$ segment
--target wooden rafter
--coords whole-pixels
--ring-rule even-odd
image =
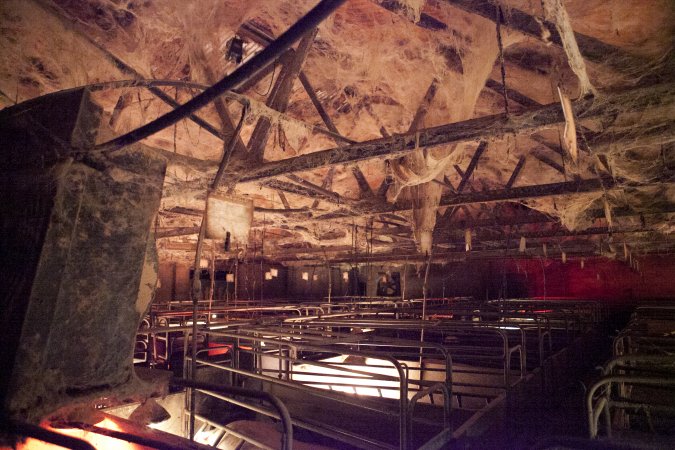
[[[308,182],[304,182],[308,184],[298,184],[286,182],[279,180],[269,180],[263,183],[263,185],[268,188],[312,199],[319,199],[338,205],[344,205],[350,202],[344,200],[339,194],[321,188]]]
[[[291,209],[290,205],[283,191],[279,190],[277,190],[277,194],[282,202],[283,205],[285,209]]]
[[[240,182],[251,182],[299,171],[311,170],[317,168],[368,160],[401,156],[420,147],[434,147],[440,145],[501,137],[507,134],[530,133],[536,132],[564,122],[564,117],[559,104],[551,104],[539,108],[529,109],[506,116],[502,114],[493,115],[420,130],[415,132],[367,141],[336,148],[314,152],[279,161],[269,162],[251,170],[240,178]],[[576,115],[580,120],[610,116],[616,111],[631,105],[632,111],[639,111],[649,107],[665,106],[671,104],[675,98],[675,82],[627,90],[617,93],[607,93],[602,103],[594,103],[589,99],[578,100],[574,105]]]
[[[519,176],[524,166],[527,158],[524,154],[519,158],[518,162],[505,186],[508,189],[513,187]]]
[[[562,164],[557,162],[548,156],[540,152],[536,151],[532,153],[533,157],[542,163],[552,168],[559,173],[564,176],[566,175],[565,169]]]
[[[628,53],[617,47],[603,42],[590,36],[575,32],[574,34],[583,57],[593,62],[606,65],[620,72],[628,68],[641,67],[645,65],[644,61],[632,54]],[[550,37],[550,42],[558,47],[562,48],[562,41],[554,24],[531,15],[519,9],[509,7],[508,12],[508,21],[503,25],[540,40],[546,31]],[[491,2],[483,0],[443,0],[445,3],[495,22],[494,6]]]
[[[466,171],[462,171],[457,165],[454,166],[456,171],[461,175],[461,179],[454,193],[461,194],[467,186],[471,177],[477,166],[478,162],[488,145],[486,141],[481,141],[475,151],[470,161]],[[444,216],[444,220],[450,220],[456,212],[458,208],[449,208]],[[465,214],[470,216],[470,212],[464,208]]]
[[[541,198],[599,192],[607,192],[628,187],[643,188],[662,185],[664,183],[637,184],[625,183],[621,184],[610,178],[587,179],[545,184],[523,186],[504,189],[492,189],[460,194],[449,193],[442,196],[439,207],[468,205],[486,203],[494,203],[518,201],[535,198]],[[360,217],[387,212],[409,211],[414,206],[409,202],[392,205],[370,205],[368,212],[359,213]],[[350,217],[354,216],[354,211],[339,210],[316,217],[312,220],[332,220],[342,217]]]
[[[541,106],[541,104],[524,94],[511,88],[506,87],[506,92],[509,100],[512,100],[524,107],[536,107]],[[501,82],[488,78],[486,81],[485,87],[496,93],[500,94],[504,91],[504,87]]]
[[[464,192],[463,191],[476,168],[477,168],[478,162],[486,149],[488,145],[486,141],[481,141],[474,153],[465,172],[463,173],[462,178],[456,190],[458,194],[459,193]]]
[[[271,91],[266,100],[266,105],[271,108],[282,113],[285,112],[288,106],[294,82],[298,76],[316,36],[318,30],[316,28],[304,35],[299,42],[297,50],[283,67]],[[249,142],[249,152],[253,160],[257,162],[262,162],[264,158],[264,151],[268,140],[271,127],[271,123],[269,119],[265,117],[261,117],[258,121]]]

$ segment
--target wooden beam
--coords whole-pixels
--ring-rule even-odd
[[[72,23],[68,18],[63,16],[58,8],[51,4],[40,0],[34,0],[36,4],[55,17],[63,23],[67,28],[72,30],[80,36],[99,51],[105,59],[109,61],[120,71],[127,74],[136,79],[142,80],[144,78],[141,74],[128,64],[105,48]],[[222,131],[215,126],[206,121],[195,114],[190,114],[187,118],[217,138],[225,142],[229,141],[234,133],[235,126],[228,114],[223,116],[222,111],[218,113],[225,118],[224,130]],[[146,88],[154,95],[162,101],[173,108],[181,106],[178,102],[158,87],[154,86],[150,86]],[[247,153],[246,146],[238,135],[235,149],[235,153],[239,155],[243,155]],[[279,60],[292,57],[295,53],[294,49],[289,49],[279,57]],[[258,75],[266,75],[273,69],[275,65],[271,64]],[[313,129],[319,133],[328,134],[328,131],[322,128],[316,127]],[[354,141],[341,137],[340,139],[344,142],[353,143]],[[234,92],[240,91],[235,88]],[[272,39],[266,42],[267,45]],[[254,79],[260,79],[255,76]]]
[[[519,200],[548,197],[560,195],[569,195],[602,191],[604,189],[610,190],[618,186],[612,179],[601,180],[599,179],[588,179],[584,180],[517,187],[513,187],[509,189],[498,189],[455,195],[444,195],[441,200],[441,206],[466,205],[471,204],[488,203]]]
[[[338,203],[345,204],[352,204],[353,202],[349,199],[342,198],[339,194],[323,187],[324,186],[318,186],[293,174],[289,174],[287,177],[292,181],[301,185],[307,188],[321,196],[335,199]]]
[[[278,70],[278,66],[284,61],[289,60],[290,56],[289,55],[294,51],[291,49],[289,49],[279,57],[277,63],[269,65],[261,72],[233,90],[236,93],[245,94],[259,83],[265,78],[270,75],[272,75],[273,78],[270,84],[273,83],[274,76],[273,74]]]
[[[299,75],[299,78],[306,92],[315,108],[319,114],[322,120],[328,129],[336,134],[340,135],[339,131],[324,108],[320,101],[307,76],[301,71]],[[332,166],[325,178],[323,184],[328,186],[332,184],[335,171]],[[356,178],[357,176],[357,183],[359,179],[358,175],[360,174],[361,178],[365,178],[360,170],[357,166],[354,166],[353,173]],[[312,206],[313,209],[318,206],[318,200],[315,200]],[[365,192],[360,183],[359,185],[361,192]],[[336,144],[341,145],[341,143],[336,141]]]
[[[326,253],[343,252],[347,252],[353,250],[353,247],[348,245],[334,246],[322,246],[324,245],[316,247],[288,248],[282,248],[272,252],[266,253],[265,257],[266,256],[272,258],[283,256],[291,254],[297,255],[298,254],[314,254],[318,253],[322,254]]]
[[[35,4],[59,20],[67,29],[71,30],[86,41],[100,52],[102,56],[116,67],[120,71],[136,79],[141,79],[145,78],[141,74],[128,64],[105,48],[98,42],[83,31],[77,23],[72,21],[63,15],[61,10],[52,3],[41,0],[35,0]],[[214,136],[222,140],[229,140],[231,135],[225,135],[217,128],[195,114],[191,114],[187,118]],[[148,90],[166,104],[174,108],[180,105],[177,102],[158,87],[150,86]]]
[[[120,95],[111,115],[109,122],[109,125],[114,129],[116,126],[123,110],[132,102],[133,96],[130,92],[123,93],[125,94]]]
[[[485,244],[489,247],[493,247],[497,245],[505,247],[510,244],[509,248],[514,249],[518,247],[518,238],[522,236],[534,240],[561,238],[615,235],[627,235],[645,233],[653,233],[653,228],[631,227],[627,227],[610,229],[609,227],[593,227],[583,230],[571,231],[559,227],[555,229],[534,231],[524,231],[515,233],[511,236],[499,236],[495,237],[494,233],[490,233],[486,230],[476,234],[475,239],[476,245]],[[464,248],[465,242],[463,236],[447,236],[434,235],[434,245],[452,246],[455,250],[460,250]],[[352,250],[352,248],[343,246],[334,246],[330,247],[321,247],[322,251],[326,253],[337,253]],[[290,249],[287,251],[279,252],[279,255],[285,255],[307,253],[306,249]],[[400,244],[390,243],[385,243],[385,247],[389,244],[400,248]],[[380,236],[389,234],[375,234],[374,232],[373,236]],[[414,246],[405,248],[414,250]]]
[[[577,180],[555,183],[514,187],[507,189],[498,189],[459,194],[444,194],[438,207],[469,205],[474,204],[519,201],[535,198],[542,198],[566,195],[574,195],[584,193],[605,192],[632,187],[637,188],[643,188],[651,186],[662,186],[672,182],[643,184],[627,183],[619,183],[610,178],[596,178],[592,179]],[[395,212],[412,210],[413,205],[409,202],[394,205],[384,204],[370,205],[368,211],[359,212],[360,217],[389,212]],[[354,211],[338,210],[314,218],[314,220],[333,220],[337,218],[354,216]]]
[[[545,147],[562,156],[564,155],[564,152],[560,145],[549,141],[542,136],[538,134],[532,134],[529,138],[541,145]]]
[[[418,108],[408,129],[409,133],[413,132],[419,129],[421,126],[428,113],[429,109],[437,91],[438,81],[435,77],[430,84]]]
[[[316,36],[318,29],[316,28],[304,35],[299,42],[297,50],[290,61],[283,66],[282,70],[277,79],[273,88],[266,101],[267,106],[282,113],[286,111],[290,98],[294,81],[298,76]],[[271,129],[271,123],[269,119],[265,117],[261,117],[258,121],[249,141],[249,153],[253,161],[259,163],[264,160],[264,151],[269,137],[269,133]]]
[[[302,217],[311,217],[310,209],[306,207],[298,208],[293,208],[287,209],[285,208],[281,209],[275,208],[255,207],[253,212],[260,214],[276,214],[288,216],[296,215],[300,215]]]
[[[322,183],[321,187],[328,190],[332,190],[332,185],[335,172],[335,167],[333,166],[331,167],[330,167],[327,173],[322,182]],[[311,209],[316,209],[317,208],[319,204],[319,200],[317,198],[312,204]]]
[[[370,0],[380,6],[408,20],[412,21],[409,12],[409,8],[402,2],[395,0]],[[417,26],[434,31],[441,31],[449,29],[448,25],[432,16],[423,10],[420,14],[419,21],[415,22]],[[520,92],[507,87],[506,92],[509,99],[515,101],[521,105],[527,107],[534,107],[540,104]],[[488,79],[486,83],[486,88],[495,92],[501,96],[504,92],[504,86],[499,81]],[[528,71],[532,71],[534,67],[539,68],[538,64],[529,64],[525,61],[520,61],[516,58],[513,62]],[[450,70],[453,70],[462,73],[461,60]],[[460,59],[455,50],[450,47],[445,47],[448,51],[453,53],[452,58]],[[536,61],[541,58],[533,58]]]
[[[563,166],[547,156],[539,152],[534,151],[532,154],[534,158],[546,165],[552,168],[564,176],[566,175],[565,169]]]
[[[239,133],[236,133],[236,125],[230,113],[225,97],[219,97],[213,100],[214,107],[220,120],[221,128],[221,132],[224,138],[225,146],[223,152],[227,151],[231,137],[234,136],[235,142],[230,154],[230,158],[241,159],[245,159],[247,155],[247,149]],[[201,66],[205,76],[206,82],[210,85],[216,84],[220,77],[213,71],[205,55],[202,47],[198,47],[191,56],[193,60],[191,64]],[[226,183],[232,187],[232,183],[229,178]],[[172,107],[176,108],[180,105],[177,103]]]
[[[500,214],[489,218],[470,221],[463,220],[458,222],[456,227],[451,228],[443,227],[437,229],[434,233],[444,234],[455,228],[469,228],[474,229],[490,227],[509,227],[518,225],[558,223],[558,219],[534,210],[528,210],[527,214],[519,214],[515,216],[508,216]],[[616,208],[612,210],[612,215],[617,218],[622,217],[633,217],[646,216],[658,214],[670,214],[675,212],[675,203],[668,203],[657,206],[659,208],[645,212],[637,212],[627,207]],[[585,214],[590,219],[600,219],[605,217],[605,213],[604,209],[590,209]]]
[[[412,232],[412,228],[407,226],[394,225],[386,228],[375,228],[372,230],[373,236],[379,236],[400,235],[410,235]]]
[[[498,114],[420,130],[416,132],[382,138],[331,149],[319,151],[277,161],[269,162],[249,171],[241,177],[240,182],[258,181],[295,172],[342,164],[351,164],[361,161],[402,156],[420,147],[432,147],[476,140],[486,140],[502,137],[507,134],[533,133],[564,122],[564,116],[558,103],[530,109],[508,115]],[[670,105],[675,99],[675,82],[660,85],[631,89],[616,93],[606,93],[602,102],[595,102],[591,99],[582,99],[574,103],[575,114],[581,120],[614,115],[616,111],[630,106],[632,111],[639,111],[647,108]]]
[[[429,259],[433,263],[439,262],[472,260],[493,258],[502,259],[506,257],[525,259],[543,255],[540,248],[528,250],[527,254],[519,253],[518,248],[499,247],[488,250],[476,250],[469,252],[462,250],[438,251],[429,256],[415,252],[412,247],[406,251],[397,251],[390,253],[377,253],[369,255],[364,254],[354,255],[340,255],[329,260],[330,264],[355,263],[367,263],[384,262],[406,264],[406,263],[423,262]],[[582,255],[586,256],[600,254],[597,244],[590,242],[582,245],[567,246],[563,249],[569,256]],[[279,257],[275,258],[282,262],[315,263],[326,264],[317,258],[309,258],[301,259],[290,255],[285,258]],[[559,249],[553,248],[548,251],[549,258],[560,253]]]
[[[463,192],[468,183],[471,176],[477,166],[479,160],[487,146],[487,141],[481,141],[470,161],[466,171],[462,171],[458,165],[454,165],[455,170],[460,174],[461,178],[457,188],[454,192],[458,194]],[[444,220],[449,221],[457,211],[457,207],[453,208],[449,208],[445,213],[443,217]],[[465,208],[465,213],[471,214]]]
[[[466,218],[467,216],[470,220],[474,220],[474,218],[470,211],[466,205],[463,205],[458,208],[461,209],[463,210]],[[455,210],[456,212],[456,209]]]
[[[444,180],[448,179],[447,178],[445,175],[443,181],[436,179],[432,179],[431,182],[438,184],[446,188],[448,188],[451,192],[455,192],[454,188],[451,184]]]
[[[467,169],[462,176],[462,178],[456,190],[458,194],[459,193],[464,192],[463,191],[476,168],[479,160],[486,149],[488,145],[486,141],[481,141],[476,149],[472,158],[469,163]]]
[[[574,34],[583,57],[595,63],[602,64],[624,73],[637,67],[647,67],[646,61],[615,46],[603,42],[590,36],[575,32]],[[542,20],[519,9],[509,7],[507,13],[507,21],[502,25],[541,40],[545,30],[550,36],[550,42],[562,49],[562,40],[554,24],[548,21]],[[494,22],[496,18],[494,12],[494,5],[490,2],[483,0],[444,0],[444,2],[470,13],[475,14]]]
[[[558,219],[534,210],[527,210],[527,213],[510,216],[502,214],[497,214],[492,217],[483,219],[468,220],[464,219],[456,222],[455,226],[449,227],[438,227],[434,232],[434,236],[446,236],[458,229],[463,229],[467,228],[476,229],[498,227],[511,227],[520,225],[535,224],[558,224]],[[617,218],[646,216],[662,214],[670,214],[675,213],[675,203],[667,203],[659,206],[659,210],[655,210],[647,212],[637,212],[627,207],[614,208],[612,211],[613,216]],[[374,234],[381,235],[387,235],[390,231],[396,234],[406,233],[411,235],[412,231],[411,227],[397,226],[393,228],[374,229]],[[605,217],[604,209],[591,209],[584,214],[590,219],[599,219]]]
[[[283,191],[279,190],[277,190],[277,193],[285,209],[291,209],[290,205]]]
[[[300,70],[298,74],[298,78],[303,86],[311,101],[328,129],[329,130],[337,135],[341,135],[326,112],[317,96],[315,91],[312,86],[304,71]],[[272,42],[275,39],[259,28],[254,24],[250,22],[246,22],[242,27],[243,30],[244,28],[252,39],[259,44],[265,46]],[[342,142],[354,143],[354,141],[341,137]],[[294,50],[290,48],[289,52],[294,52]]]
[[[512,100],[525,107],[529,107],[529,108],[542,106],[542,105],[529,97],[516,90],[507,87],[506,92],[509,100]],[[504,87],[502,83],[492,79],[488,78],[486,81],[485,87],[501,95],[504,91]]]
[[[386,199],[387,193],[389,189],[394,183],[394,179],[391,175],[387,174],[382,181],[382,182],[378,188],[377,192],[376,197],[382,199]]]
[[[306,92],[319,115],[328,129],[336,134],[340,134],[340,133],[321,103],[307,77],[304,73],[300,72],[300,80]],[[358,184],[361,197],[373,197],[373,192],[365,176],[358,166],[352,166],[352,173]],[[335,142],[339,145],[341,143]]]
[[[194,227],[170,227],[162,228],[158,229],[155,233],[155,238],[158,239],[182,236],[195,235],[199,233],[199,226]]]
[[[558,257],[563,252],[572,257],[589,256],[602,256],[602,247],[606,248],[607,244],[603,241],[594,240],[592,235],[587,235],[587,239],[570,242],[562,242],[560,246],[550,246],[545,256],[541,245],[529,248],[523,253],[519,252],[518,245],[518,240],[512,239],[490,240],[485,247],[480,242],[476,243],[477,249],[469,252],[465,252],[463,240],[459,240],[450,248],[434,252],[432,256],[432,262],[473,260],[480,259],[493,259],[545,257],[551,258]],[[416,252],[414,245],[399,245],[395,251],[387,253],[380,253],[352,255],[337,247],[323,247],[320,253],[336,255],[328,262],[333,263],[350,263],[383,262],[406,263],[424,261],[428,256]],[[646,253],[674,254],[675,250],[675,241],[650,240],[646,241],[634,240],[631,245],[640,246],[640,251]],[[275,255],[275,260],[283,262],[312,263],[316,261],[322,264],[326,264],[324,258],[298,258],[299,253],[289,252]],[[595,236],[607,234],[599,230]],[[630,235],[630,231],[623,234]]]
[[[318,98],[314,89],[310,82],[305,73],[301,71],[299,75],[299,79],[304,89],[313,105],[317,111],[322,120],[328,129],[333,132],[339,134],[339,132],[330,118],[325,109]]]
[[[374,194],[365,176],[360,169],[356,166],[352,166],[351,169],[353,175],[356,180],[360,190],[362,199],[367,198],[373,197]]]
[[[281,191],[308,198],[315,199],[319,198],[322,200],[338,205],[345,205],[347,202],[341,200],[340,194],[321,189],[313,185],[301,185],[274,179],[261,183],[266,187],[277,191]]]
[[[520,174],[525,164],[526,160],[526,157],[527,156],[523,155],[519,158],[518,162],[505,186],[505,188],[509,189],[512,188]]]
[[[302,84],[312,103],[328,129],[336,134],[340,134],[339,131],[323,107],[306,75],[302,72],[300,72],[299,77]],[[362,197],[372,197],[373,193],[362,172],[358,166],[352,166],[352,172],[357,181]],[[329,172],[331,183],[334,171]],[[341,143],[335,142],[339,145]]]

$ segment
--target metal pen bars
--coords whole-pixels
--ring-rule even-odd
[[[586,395],[586,407],[590,438],[598,438],[601,433],[601,424],[607,437],[611,437],[614,430],[621,430],[622,436],[649,434],[656,437],[670,435],[675,424],[675,305],[661,302],[657,305],[644,305],[635,309],[627,326],[619,332],[613,342],[613,357],[601,367],[601,377],[591,386]]]
[[[331,303],[267,304],[252,306],[215,306],[201,309],[197,317],[199,329],[196,341],[199,348],[196,360],[198,369],[210,367],[223,372],[224,379],[229,385],[263,390],[280,398],[287,405],[294,425],[339,442],[362,448],[416,448],[449,427],[457,427],[498,399],[551,355],[602,319],[605,313],[600,304],[590,301],[550,300],[504,300],[492,302],[478,302],[467,298],[427,299],[427,320],[421,320],[422,300],[333,298]],[[188,347],[191,342],[191,311],[183,311],[175,305],[170,309],[154,310],[149,321],[153,326],[141,331],[147,336],[149,352],[143,364],[183,368],[185,379],[190,379]],[[254,402],[199,389],[200,395],[209,395],[274,418],[279,417],[275,412]],[[187,413],[192,414],[193,405],[187,404]]]

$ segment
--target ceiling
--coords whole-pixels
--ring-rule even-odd
[[[234,153],[218,191],[253,200],[255,209],[252,233],[240,250],[290,264],[317,263],[326,259],[340,262],[421,260],[430,248],[438,260],[516,256],[602,255],[622,259],[631,254],[674,252],[675,185],[673,54],[675,7],[671,0],[502,0],[350,0],[267,69],[217,101],[142,141],[167,157],[169,165],[156,232],[163,260],[192,260],[208,187],[228,142],[235,136]],[[61,89],[116,80],[162,80],[170,83],[94,87],[94,97],[106,111],[101,141],[131,131],[171,110],[242,66],[311,9],[317,1],[293,0],[164,0],[4,0],[0,6],[0,103],[3,107]],[[243,40],[242,61],[237,62],[232,41]],[[206,242],[220,257],[228,256],[220,242]],[[564,98],[574,101],[574,114],[563,115]],[[234,130],[243,116],[240,135]]]

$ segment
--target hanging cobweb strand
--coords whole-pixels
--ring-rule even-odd
[[[589,78],[584,60],[579,49],[574,33],[570,18],[561,0],[542,0],[542,2],[547,19],[554,23],[562,41],[563,47],[568,60],[568,64],[579,80],[580,90],[580,98],[590,94],[596,97],[597,93]]]
[[[397,185],[396,194],[400,193],[413,203],[413,229],[419,252],[424,254],[431,251],[432,236],[435,225],[443,187],[439,184],[430,182],[443,175],[446,169],[461,158],[465,152],[474,150],[475,145],[460,144],[435,148],[430,150],[419,148],[392,166]],[[486,24],[477,30],[470,47],[458,48],[458,54],[462,55],[462,73],[450,72],[445,74],[439,86],[439,91],[429,107],[434,109],[434,114],[427,116],[427,122],[431,120],[441,123],[465,120],[473,117],[476,103],[499,53],[496,30]],[[508,36],[502,36],[504,48],[509,45]],[[426,122],[425,127],[434,125]]]

